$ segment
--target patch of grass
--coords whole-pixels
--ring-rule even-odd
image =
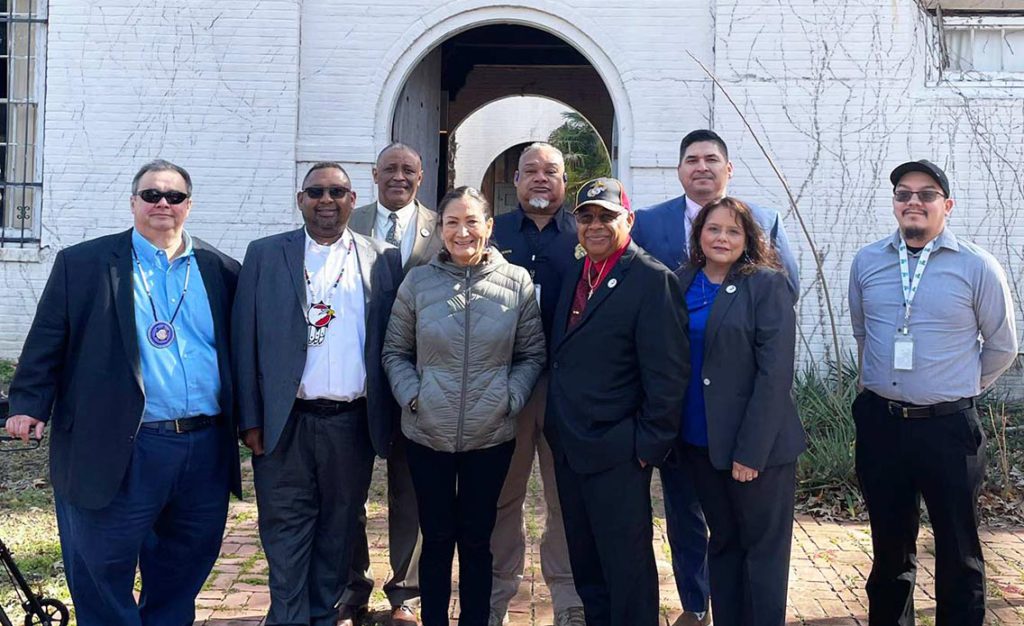
[[[15,364],[13,361],[5,359],[0,359],[0,387],[6,390],[13,376],[15,368]]]

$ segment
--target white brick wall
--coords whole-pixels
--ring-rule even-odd
[[[190,229],[239,257],[249,239],[297,224],[292,191],[309,162],[333,158],[345,163],[363,200],[374,197],[369,165],[389,132],[394,95],[419,58],[447,36],[478,23],[502,21],[534,25],[572,40],[604,77],[617,108],[620,172],[638,206],[679,194],[675,171],[679,138],[690,129],[712,125],[728,140],[736,169],[732,193],[781,209],[800,258],[805,292],[800,305],[804,360],[820,358],[831,341],[809,250],[780,184],[732,107],[687,53],[692,53],[716,73],[786,176],[822,257],[845,348],[851,348],[845,300],[848,265],[857,248],[893,229],[887,174],[896,163],[913,158],[931,158],[947,168],[955,190],[954,229],[993,251],[1008,266],[1018,301],[1024,294],[1024,184],[1017,172],[1024,169],[1024,88],[976,88],[972,93],[935,85],[934,32],[914,0],[720,0],[714,2],[523,0],[501,3],[472,0],[446,2],[305,0],[222,1],[51,0],[48,49],[42,261],[14,262],[12,252],[0,250],[0,356],[16,356],[56,248],[129,226],[128,182],[137,165],[157,155],[178,161],[193,172],[197,189]]]

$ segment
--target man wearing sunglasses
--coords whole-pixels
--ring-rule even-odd
[[[650,487],[652,466],[665,460],[679,431],[680,414],[689,373],[688,343],[685,331],[684,296],[675,275],[629,240],[634,216],[620,180],[602,177],[585,183],[578,192],[575,213],[578,240],[585,252],[564,281],[554,316],[550,347],[550,376],[544,432],[551,447],[575,587],[582,601],[587,623],[614,626],[655,626],[659,624],[658,578],[653,545]]]
[[[217,558],[226,519],[229,489],[240,497],[240,479],[229,350],[230,313],[239,264],[184,230],[191,208],[192,179],[182,167],[158,159],[143,166],[134,177],[130,202],[134,228],[65,248],[57,254],[10,388],[9,433],[20,438],[41,437],[46,423],[51,425],[51,469],[65,571],[79,626],[150,626],[193,623],[195,598]],[[133,594],[136,565],[141,572],[142,586],[138,604]]]
[[[413,148],[401,143],[392,143],[379,152],[372,176],[377,187],[377,200],[354,210],[349,227],[355,232],[398,247],[401,252],[404,272],[429,262],[442,246],[435,213],[416,198],[423,176],[421,157]],[[421,544],[416,500],[406,454],[406,441],[398,428],[387,461],[388,499],[388,543],[392,576],[382,587],[392,607],[392,622],[398,626],[417,624],[415,609],[419,599],[418,567]],[[359,519],[348,586],[341,601],[339,626],[354,626],[366,611],[374,583],[370,564],[365,511]]]
[[[858,344],[861,391],[851,407],[856,427],[856,472],[870,518],[874,559],[867,585],[870,624],[914,625],[914,595],[920,499],[925,500],[935,537],[936,626],[981,626],[985,616],[985,572],[978,532],[977,502],[986,467],[984,435],[975,402],[978,394],[991,387],[1018,355],[1014,311],[1005,273],[991,253],[955,235],[946,223],[954,206],[946,173],[932,162],[921,160],[901,164],[892,171],[893,209],[899,228],[894,233],[859,250],[850,268],[849,301],[854,335]]]
[[[388,456],[398,412],[381,365],[383,338],[395,292],[402,278],[400,250],[351,231],[347,226],[357,198],[348,176],[339,163],[325,162],[311,166],[296,197],[304,227],[251,242],[245,255],[233,315],[232,348],[238,384],[239,422],[244,443],[252,450],[261,539],[268,562],[271,600],[266,625],[334,626],[339,617],[336,607],[347,584],[357,523],[367,497],[374,455]]]

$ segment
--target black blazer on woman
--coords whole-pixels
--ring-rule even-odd
[[[794,462],[806,446],[805,436],[791,394],[793,380],[796,325],[793,296],[783,272],[761,268],[748,276],[732,271],[723,283],[712,306],[705,333],[703,371],[691,373],[703,381],[710,458],[713,466],[721,470],[730,470],[734,461],[760,471],[767,467]],[[675,271],[685,292],[689,287],[700,268],[685,266]]]

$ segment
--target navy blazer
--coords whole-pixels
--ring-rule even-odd
[[[566,276],[554,318],[549,363],[550,378],[544,432],[554,453],[566,457],[573,470],[582,474],[594,473],[637,459],[653,464],[662,463],[678,437],[682,403],[689,375],[689,358],[683,295],[675,276],[655,259],[631,242],[628,248],[593,295],[577,325],[567,331],[570,308],[584,263],[581,259]]]
[[[266,455],[274,450],[285,427],[295,401],[306,361],[307,327],[305,315],[307,300],[304,266],[306,235],[302,228],[253,241],[248,248],[243,262],[234,309],[233,355],[238,392],[240,430],[263,427],[263,444]],[[354,248],[363,285],[366,331],[363,357],[366,371],[366,394],[370,436],[376,453],[383,457],[388,454],[399,413],[381,364],[383,340],[395,295],[403,275],[400,249],[353,232]]]
[[[794,462],[806,448],[806,438],[791,394],[794,372],[796,321],[792,295],[782,272],[769,269],[760,269],[749,275],[731,272],[723,283],[713,303],[705,331],[703,370],[692,375],[702,377],[710,459],[713,466],[720,470],[730,470],[734,461],[760,471],[768,467]],[[699,269],[687,266],[677,270],[683,292],[688,289]]]
[[[685,196],[680,196],[658,204],[638,210],[632,232],[633,240],[639,245],[669,268],[674,270],[688,263],[687,246],[685,239]],[[793,293],[799,296],[799,270],[778,211],[749,204],[754,218],[762,228],[779,255]]]
[[[10,389],[10,413],[27,415],[50,423],[50,472],[55,492],[73,504],[88,509],[103,508],[115,497],[132,457],[135,437],[142,421],[145,403],[134,307],[132,229],[70,246],[58,252],[22,352]],[[210,302],[221,385],[219,401],[222,411],[223,449],[229,460],[231,489],[236,496],[241,496],[230,357],[230,313],[240,264],[194,236],[193,251]]]

